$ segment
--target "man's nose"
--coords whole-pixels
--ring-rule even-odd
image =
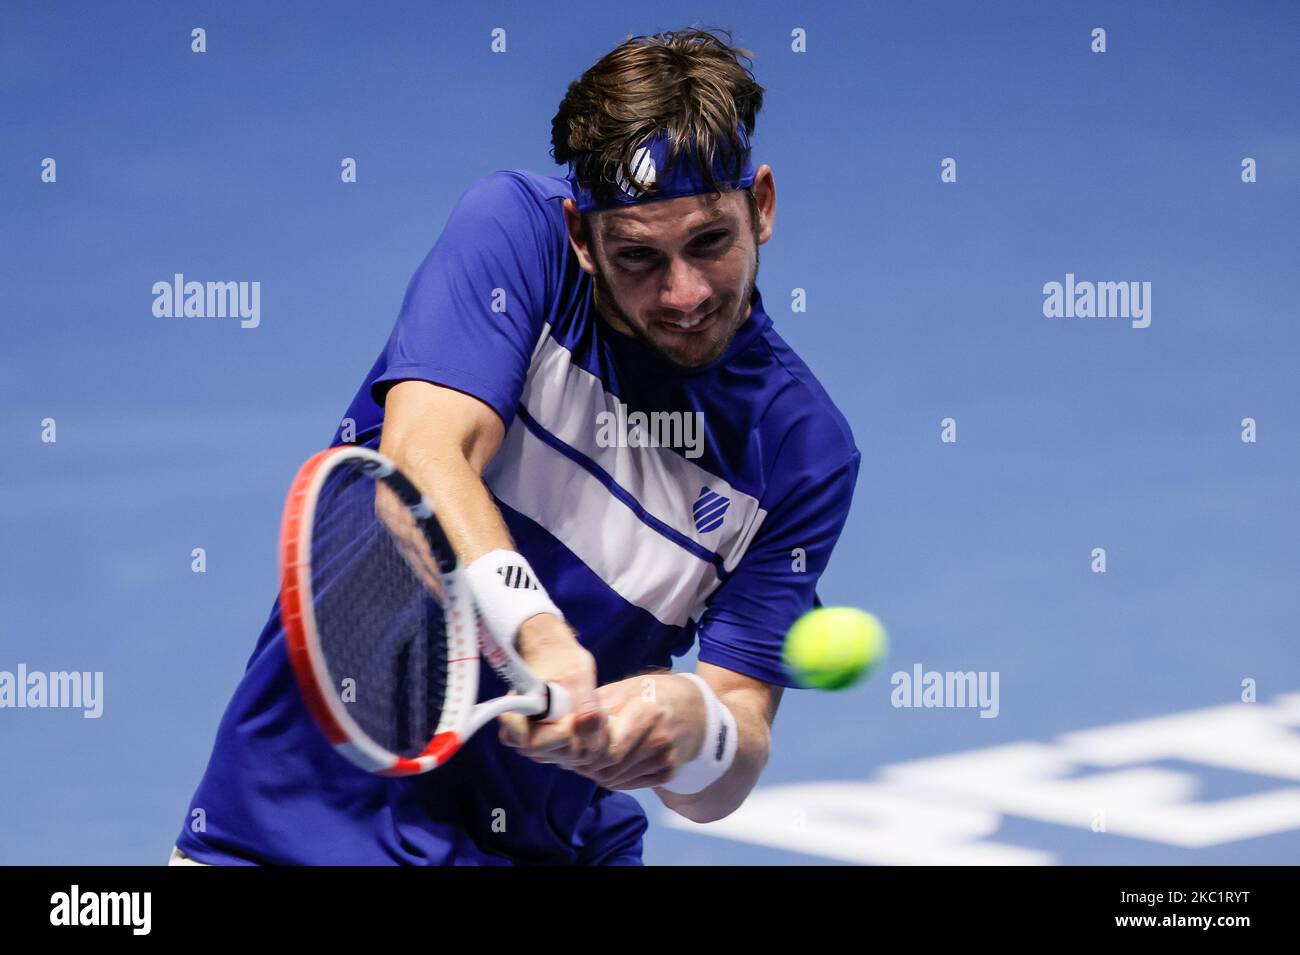
[[[670,261],[666,278],[659,297],[659,304],[664,309],[679,312],[685,317],[695,316],[703,304],[707,302],[712,291],[701,270],[685,259],[675,258]]]

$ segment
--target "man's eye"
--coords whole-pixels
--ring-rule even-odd
[[[643,262],[655,254],[652,250],[643,248],[625,250],[619,253],[619,258],[624,261],[635,263]],[[723,231],[706,234],[696,239],[693,244],[699,248],[712,248],[727,237],[728,233]]]

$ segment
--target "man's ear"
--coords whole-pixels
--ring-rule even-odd
[[[581,240],[582,227],[581,215],[573,199],[565,199],[563,205],[563,210],[569,241],[581,268],[592,276],[597,272],[591,246]]]
[[[772,237],[776,208],[776,190],[773,171],[769,165],[763,163],[757,171],[755,181],[750,189],[755,198],[759,213],[758,245],[765,244]]]

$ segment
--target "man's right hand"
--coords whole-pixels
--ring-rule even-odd
[[[521,754],[543,763],[569,762],[576,755],[604,751],[609,741],[605,710],[596,693],[596,667],[593,655],[578,642],[573,630],[562,620],[550,613],[536,614],[524,622],[519,631],[517,646],[522,659],[540,679],[559,684],[569,693],[572,711],[554,722],[537,722],[515,713],[501,714],[501,742],[520,750]]]

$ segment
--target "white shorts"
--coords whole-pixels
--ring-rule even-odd
[[[168,863],[169,866],[178,866],[183,865],[200,866],[208,864],[199,862],[186,855],[174,845]]]

